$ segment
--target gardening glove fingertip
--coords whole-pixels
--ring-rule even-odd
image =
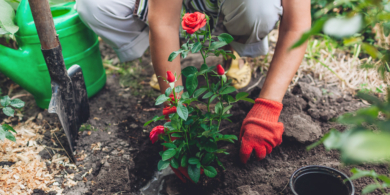
[[[250,146],[244,138],[241,143],[240,154],[239,152],[241,162],[245,164],[246,164],[249,159],[251,154],[253,150],[253,147],[251,145]]]

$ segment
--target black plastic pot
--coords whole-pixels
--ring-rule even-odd
[[[335,169],[323,166],[318,166],[315,165],[311,166],[302,167],[293,173],[290,179],[290,187],[292,191],[295,195],[354,195],[355,192],[353,184],[349,178],[343,173]]]

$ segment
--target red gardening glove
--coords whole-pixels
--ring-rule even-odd
[[[278,119],[283,106],[281,103],[269,100],[257,98],[253,107],[247,115],[243,122],[240,132],[241,147],[240,152],[240,157],[241,161],[245,164],[248,160],[253,150],[255,150],[255,154],[260,161],[265,158],[266,154],[270,154],[273,148],[281,144],[282,142],[283,127],[283,123],[278,122]]]

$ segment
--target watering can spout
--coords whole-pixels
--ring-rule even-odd
[[[29,51],[26,51],[21,48],[17,49],[13,49],[2,45],[0,45],[0,72],[2,73],[13,80],[15,79],[19,80],[23,80],[24,75],[18,74],[21,72],[18,72],[26,66],[22,67],[20,66],[28,62],[28,55]]]

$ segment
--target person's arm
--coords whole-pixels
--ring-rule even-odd
[[[179,50],[180,45],[179,41],[179,31],[181,14],[182,0],[150,0],[149,3],[148,18],[150,30],[149,38],[150,42],[150,48],[152,61],[155,72],[158,77],[161,92],[164,93],[169,86],[161,77],[166,77],[166,71],[170,71],[179,75],[181,74],[180,58],[178,57],[170,63],[168,60],[169,55],[173,52]],[[176,82],[176,86],[183,84],[181,78]]]
[[[279,36],[272,61],[264,84],[259,97],[262,98],[279,102],[282,102],[283,97],[292,79],[300,65],[304,56],[307,44],[306,43],[297,48],[290,50],[290,48],[302,35],[306,31],[310,29],[311,25],[310,0],[282,0],[282,4],[284,12],[280,23]]]

